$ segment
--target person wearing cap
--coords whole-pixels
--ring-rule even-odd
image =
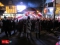
[[[11,27],[11,22],[8,18],[7,20],[7,17],[3,17],[5,18],[2,20],[3,25],[3,29],[7,37],[8,37],[9,34],[11,37],[11,29],[10,31]]]

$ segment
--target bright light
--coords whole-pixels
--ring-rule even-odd
[[[53,8],[51,8],[50,11],[51,13],[53,10]]]
[[[47,15],[50,15],[48,14],[53,15],[53,11],[54,9],[55,8],[51,7],[46,8],[48,9]]]
[[[38,10],[37,12],[39,12]]]
[[[6,13],[7,13],[7,11],[3,12]]]
[[[26,9],[26,6],[24,5],[17,5],[17,8],[18,12],[21,12]]]

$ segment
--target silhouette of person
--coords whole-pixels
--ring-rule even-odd
[[[27,39],[30,34],[30,39],[31,37],[31,28],[32,22],[31,24],[30,16],[28,16],[27,23],[27,31],[26,29],[27,35]]]
[[[8,20],[5,16],[3,20],[2,19],[3,25],[3,30],[4,30],[7,37],[9,36],[7,35],[11,36],[11,30],[10,32],[11,26],[11,22],[12,21]]]

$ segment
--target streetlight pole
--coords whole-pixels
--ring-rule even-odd
[[[55,25],[54,27],[55,23],[55,17],[56,5],[56,0],[54,0],[53,3],[54,10],[53,15],[54,16],[53,19],[54,20],[53,29],[54,31]]]
[[[53,11],[54,15],[54,20],[55,22],[55,17],[56,5],[56,0],[53,1],[54,13]]]

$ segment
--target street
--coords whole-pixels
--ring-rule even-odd
[[[4,32],[0,34],[0,41],[5,39],[10,41],[11,42],[7,45],[55,45],[55,43],[59,40],[51,34],[46,33],[48,34],[46,34],[42,32],[41,36],[39,37],[41,38],[36,38],[34,34],[32,32],[32,38],[29,37],[29,39],[26,39],[28,38],[23,35],[23,32],[19,38],[18,32],[15,33],[17,34],[13,34],[13,30],[11,34],[13,35],[11,37],[7,38],[4,33]],[[34,36],[33,37],[33,35],[34,35]]]

